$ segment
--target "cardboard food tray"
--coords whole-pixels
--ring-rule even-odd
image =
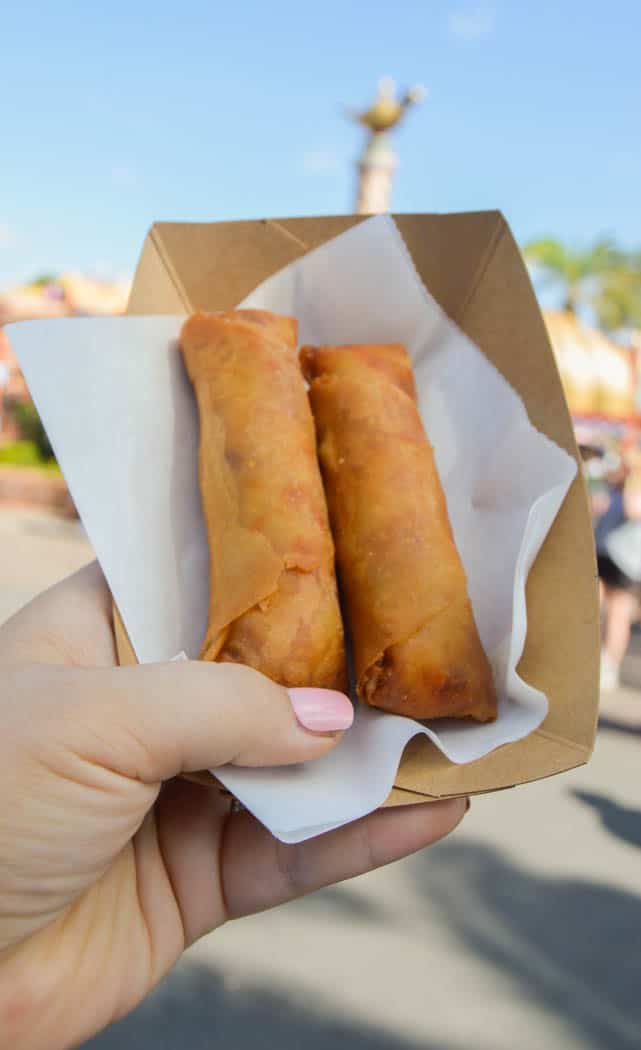
[[[598,705],[599,620],[593,537],[584,484],[580,470],[529,576],[527,587],[528,633],[518,674],[548,695],[549,712],[543,724],[526,738],[504,746],[467,765],[454,765],[423,736],[414,738],[406,748],[387,804],[398,805],[460,795],[494,791],[559,773],[586,763],[593,749]],[[570,418],[546,330],[520,252],[504,219],[498,211],[447,215],[393,215],[425,285],[448,315],[471,338],[520,395],[535,426],[579,461]],[[190,313],[197,309],[220,310],[232,308],[271,274],[362,220],[358,215],[216,223],[160,223],[153,226],[144,244],[127,309],[131,315]],[[136,662],[120,613],[114,606],[116,640],[120,664]]]

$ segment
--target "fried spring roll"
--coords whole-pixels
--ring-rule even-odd
[[[240,662],[249,665],[285,686],[314,686],[343,689],[346,685],[344,639],[336,586],[333,545],[315,447],[315,432],[305,386],[296,354],[297,321],[265,312],[240,310],[217,314],[197,313],[185,321],[180,338],[183,357],[196,394],[200,420],[199,480],[210,549],[210,603],[207,631],[201,654],[203,660]]]
[[[496,717],[496,698],[491,671],[476,628],[462,564],[454,542],[445,500],[432,449],[420,421],[410,357],[401,345],[380,346],[306,347],[301,352],[302,368],[311,385],[310,394],[346,612],[352,640],[358,695],[372,706],[416,718],[467,717],[486,722]]]

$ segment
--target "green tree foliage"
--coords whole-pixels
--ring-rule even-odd
[[[54,458],[54,454],[43,424],[32,402],[17,402],[13,405],[12,409],[20,435],[25,441],[32,442],[36,448],[43,462],[48,462]]]
[[[529,243],[524,250],[525,259],[538,270],[544,282],[562,289],[564,309],[576,314],[583,306],[592,310],[599,326],[610,332],[628,327],[641,328],[641,253],[625,253],[610,240],[602,239],[584,251],[573,249],[552,238],[544,238]]]
[[[594,307],[599,325],[605,330],[611,332],[627,328],[641,329],[641,264],[637,267],[627,266],[604,275]]]

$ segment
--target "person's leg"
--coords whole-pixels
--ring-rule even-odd
[[[603,645],[605,632],[605,624],[607,604],[608,594],[609,589],[600,577],[598,582],[599,588],[600,625],[601,639],[602,647]]]
[[[605,616],[604,659],[602,663],[602,688],[614,688],[618,685],[619,669],[629,643],[631,624],[635,608],[635,599],[633,595],[621,588],[608,588]]]

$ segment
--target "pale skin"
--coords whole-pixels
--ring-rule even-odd
[[[635,596],[620,588],[607,587],[600,581],[601,606],[605,610],[604,625],[604,639],[603,648],[612,666],[619,668],[625,656],[630,640],[631,628],[638,604]]]
[[[334,746],[340,734],[310,732],[297,721],[286,691],[249,668],[192,662],[117,669],[108,590],[95,564],[42,595],[0,629],[0,1032],[12,1050],[58,1050],[76,1045],[135,1007],[170,969],[188,945],[230,919],[257,912],[401,858],[440,839],[459,823],[467,805],[463,799],[383,810],[325,836],[294,846],[282,846],[247,811],[231,812],[230,801],[215,790],[177,778],[179,774],[226,764],[260,766],[314,760]]]
[[[637,595],[622,588],[609,586],[599,580],[599,591],[601,607],[604,614],[603,648],[612,666],[619,669],[629,645],[632,624],[638,612],[639,603]],[[632,476],[635,484],[628,483],[624,490],[624,507],[627,520],[641,520],[641,482],[638,472]],[[609,502],[609,498],[597,508],[600,513],[604,513]]]

